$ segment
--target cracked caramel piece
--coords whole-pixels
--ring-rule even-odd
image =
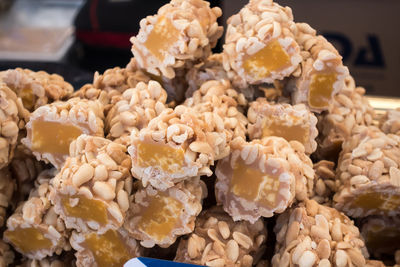
[[[140,244],[145,247],[151,248],[155,245],[162,247],[167,247],[173,244],[179,236],[193,232],[195,218],[200,213],[202,206],[202,200],[207,193],[205,184],[201,181],[199,177],[193,177],[177,184],[164,191],[158,191],[150,186],[140,189],[136,192],[124,225],[129,234],[137,240],[141,240]]]
[[[365,245],[360,236],[358,228],[355,226],[353,221],[343,214],[332,208],[321,205],[312,200],[308,200],[296,207],[288,209],[285,213],[279,215],[274,230],[277,242],[274,255],[271,262],[273,267],[280,266],[366,266],[366,262],[369,256]]]
[[[257,101],[252,102],[247,113],[247,116],[249,120],[248,131],[250,139],[260,139],[267,136],[274,136],[281,137],[288,141],[297,141],[303,144],[307,153],[310,154],[316,150],[317,146],[315,139],[318,135],[318,131],[316,127],[317,119],[306,107],[307,106],[301,104],[292,106],[288,104],[269,104],[265,98],[258,98]]]
[[[31,112],[39,107],[55,101],[64,100],[68,98],[73,92],[74,88],[59,75],[55,74],[48,74],[47,72],[41,71],[36,72],[26,69],[17,68],[0,72],[0,79],[4,82],[20,97],[25,108]]]
[[[134,238],[129,237],[127,231],[123,228],[115,230],[110,230],[100,235],[95,232],[81,233],[74,231],[73,232],[70,239],[71,246],[77,251],[75,254],[77,260],[76,262],[76,266],[115,267],[123,266],[126,262],[132,258],[140,256],[142,252],[142,249]]]
[[[299,44],[303,52],[303,60],[301,64],[300,74],[296,74],[298,78],[296,81],[296,87],[292,94],[292,100],[294,104],[302,103],[306,103],[311,110],[318,112],[328,109],[334,95],[345,88],[345,79],[349,73],[348,68],[342,65],[342,58],[334,47],[324,37],[317,35],[315,30],[305,23],[296,23],[297,31],[296,40]]]
[[[0,81],[0,169],[1,169],[8,165],[12,159],[14,154],[14,151],[17,145],[18,137],[20,130],[25,126],[25,122],[29,119],[29,112],[24,108],[20,98],[18,98],[14,92],[4,83]]]
[[[238,135],[244,138],[246,119],[239,111],[238,103],[245,103],[245,98],[229,87],[229,81],[207,81],[199,90],[195,92],[192,98],[187,99],[183,105],[177,106],[174,110],[170,109],[163,110],[160,115],[150,121],[148,127],[144,128],[138,133],[132,132],[131,139],[131,145],[128,150],[132,158],[132,174],[141,181],[146,187],[148,183],[160,190],[164,190],[189,177],[200,175],[211,175],[210,165],[214,165],[214,161],[224,157],[229,154],[229,142]]]
[[[122,225],[126,212],[129,207],[128,197],[132,189],[132,178],[129,172],[130,166],[130,159],[126,152],[126,147],[103,138],[85,135],[81,135],[79,138],[71,143],[70,154],[63,167],[53,180],[53,189],[50,195],[50,199],[55,207],[55,212],[63,218],[68,228],[71,228],[83,233],[90,231],[94,231],[100,234],[104,233],[110,229],[116,230]]]
[[[82,134],[98,136],[104,136],[103,130],[104,124],[103,106],[97,101],[90,101],[77,98],[73,98],[65,102],[57,102],[40,107],[32,113],[29,121],[26,126],[27,132],[26,138],[22,139],[22,143],[27,146],[38,159],[52,164],[58,169],[60,169],[68,156],[70,143]]]
[[[105,122],[105,129],[108,133],[107,138],[123,144],[128,145],[130,141],[129,137],[133,131],[137,132],[148,125],[149,121],[160,114],[166,107],[167,94],[165,90],[161,87],[159,83],[151,80],[148,84],[141,82],[138,83],[135,88],[128,89],[122,94],[121,99],[117,101],[108,113]]]
[[[176,254],[174,261],[210,266],[224,266],[245,267],[256,266],[265,250],[265,244],[267,237],[267,232],[262,219],[256,220],[254,224],[244,221],[234,222],[231,217],[222,210],[222,208],[216,206],[201,213],[197,218],[194,232],[187,237],[181,239]]]
[[[108,69],[102,74],[95,72],[92,84],[86,84],[78,90],[74,92],[73,97],[77,97],[90,100],[99,100],[104,106],[106,114],[113,105],[120,97],[123,92],[130,88],[135,88],[139,82],[143,82],[147,83],[150,81],[150,77],[143,71],[138,68],[135,58],[132,58],[125,68],[115,67],[111,69]]]
[[[387,111],[381,119],[380,122],[380,127],[382,131],[388,134],[389,133],[400,135],[400,108],[396,108],[398,109],[392,109]]]
[[[398,217],[384,217],[372,216],[366,218],[362,220],[361,225],[361,234],[364,239],[369,252],[376,257],[381,258],[383,254],[388,255],[394,255],[395,251],[400,248],[398,241],[400,237],[400,221]]]
[[[354,80],[350,75],[345,80],[346,87],[333,97],[328,109],[327,112],[319,115],[319,120],[317,125],[320,134],[317,139],[318,146],[316,154],[319,159],[328,159],[336,162],[344,140],[350,137],[353,128],[358,125],[371,125],[375,116],[374,110],[368,102],[367,98],[365,96],[365,89],[361,87],[356,87]]]
[[[54,254],[59,254],[64,250],[70,249],[67,239],[70,233],[66,230],[63,220],[55,213],[54,208],[48,199],[51,188],[51,183],[50,178],[54,177],[56,170],[52,169],[43,171],[36,180],[36,185],[26,202],[22,202],[17,208],[14,213],[7,221],[7,228],[3,236],[4,240],[12,245],[18,252],[31,259],[41,259]]]
[[[227,20],[228,25],[223,54],[223,65],[234,85],[240,88],[246,88],[250,84],[272,83],[276,80],[281,80],[291,74],[298,66],[302,59],[300,52],[300,48],[295,39],[294,31],[296,27],[293,21],[293,15],[290,8],[281,6],[272,1],[252,0],[237,13]]]
[[[132,50],[139,67],[156,76],[164,76],[169,79],[176,77],[176,70],[191,66],[195,61],[207,58],[210,54],[212,49],[216,44],[223,31],[222,26],[218,26],[217,19],[222,13],[219,7],[210,8],[210,3],[200,0],[190,0],[186,1],[178,0],[172,0],[171,2],[161,7],[156,15],[146,17],[141,21],[138,35],[131,38],[132,46]]]
[[[335,208],[344,212],[349,216],[356,217],[365,217],[369,215],[394,216],[400,214],[400,172],[399,168],[400,160],[400,136],[392,134],[385,134],[379,129],[373,126],[359,126],[352,129],[351,136],[344,141],[339,159],[337,171],[337,177],[340,182],[340,186],[333,199],[335,203]]]
[[[314,175],[311,160],[305,161],[299,156],[299,152],[294,150],[289,143],[282,138],[278,137],[267,137],[261,140],[254,140],[249,143],[240,138],[235,139],[231,144],[231,154],[218,162],[216,170],[217,181],[215,185],[215,189],[217,201],[222,204],[225,211],[229,213],[235,221],[240,220],[246,220],[253,223],[261,217],[271,217],[276,213],[281,213],[292,204],[295,198],[299,198],[300,194],[306,194],[308,184],[312,184],[312,180]]]

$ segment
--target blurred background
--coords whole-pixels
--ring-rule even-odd
[[[0,71],[10,68],[20,67],[60,74],[77,89],[84,84],[92,81],[94,71],[102,72],[106,69],[116,66],[124,67],[131,57],[129,37],[137,33],[140,19],[155,13],[159,7],[170,1],[114,0],[0,0]],[[282,5],[289,5],[292,9],[296,22],[307,22],[332,42],[344,58],[344,63],[348,66],[358,85],[365,86],[368,94],[393,97],[400,97],[399,85],[400,81],[400,38],[397,32],[400,27],[399,13],[400,9],[400,1],[392,0],[300,0],[275,0]],[[220,6],[224,13],[221,23],[247,3],[247,0],[210,0],[211,6]],[[221,41],[214,51],[219,52],[223,46]]]

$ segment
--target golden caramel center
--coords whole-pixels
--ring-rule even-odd
[[[264,126],[263,130],[262,137],[273,136],[281,137],[289,141],[298,141],[304,144],[308,142],[309,136],[309,128],[305,125],[286,125],[284,121],[273,120],[272,118],[268,118],[267,121],[268,123]]]
[[[82,134],[82,130],[74,125],[68,124],[62,124],[58,122],[43,121],[39,120],[35,120],[32,124],[32,150],[38,152],[43,153],[47,153],[67,155],[69,154],[69,149],[70,143]]]
[[[93,199],[89,199],[83,196],[75,196],[71,197],[64,195],[61,198],[62,203],[66,216],[80,218],[86,221],[97,221],[100,225],[104,225],[108,223],[108,219],[107,209],[105,205],[102,201]],[[73,200],[77,199],[80,201],[75,205],[71,206],[70,199],[74,202]]]
[[[262,172],[247,165],[240,159],[235,165],[233,171],[233,176],[230,183],[230,189],[232,193],[240,197],[253,202],[258,202],[263,205],[270,208],[274,207],[276,204],[277,193],[279,188],[280,183],[278,178],[270,176]]]
[[[174,43],[178,41],[178,38],[180,33],[173,25],[170,20],[164,17],[160,17],[155,25],[153,29],[150,33],[144,45],[159,61],[163,61],[168,51]]]
[[[334,82],[338,79],[336,74],[314,74],[311,79],[308,98],[308,102],[310,107],[315,108],[327,108],[332,98],[333,86]]]
[[[352,205],[353,206],[362,208],[366,210],[375,209],[385,212],[388,212],[394,209],[398,209],[398,208],[400,204],[400,196],[398,195],[394,195],[375,192],[368,192],[366,193],[358,196],[354,201]]]
[[[84,246],[88,248],[92,253],[94,257],[98,267],[117,267],[121,266],[129,260],[132,256],[118,233],[113,230],[108,230],[105,234],[101,235],[97,235],[96,233],[90,233],[85,236]]]
[[[25,86],[19,93],[19,97],[21,97],[23,104],[25,108],[31,111],[33,111],[36,99],[30,86]]]
[[[181,172],[184,164],[184,150],[181,148],[176,149],[167,145],[160,145],[148,143],[138,143],[137,148],[137,163],[139,166],[144,168],[149,167],[159,168],[165,172],[172,173]]]
[[[366,244],[369,250],[372,251],[384,250],[387,252],[391,251],[392,252],[396,251],[396,246],[393,246],[393,244],[398,244],[398,240],[400,239],[400,229],[393,227],[381,227],[380,229],[376,229],[376,231],[372,230],[368,231],[366,239]]]
[[[4,236],[9,239],[14,246],[19,249],[24,253],[27,253],[43,249],[50,249],[53,245],[50,239],[44,237],[43,233],[38,230],[39,229],[33,228],[17,228],[13,231],[8,230],[4,232]]]
[[[167,236],[171,233],[171,232],[176,226],[181,214],[184,207],[182,203],[175,199],[167,196],[164,194],[159,194],[151,198],[149,206],[145,209],[140,220],[138,224],[138,229],[139,229],[160,242]]]
[[[254,54],[250,56],[244,61],[243,66],[246,73],[251,76],[255,79],[260,80],[268,77],[272,71],[280,71],[290,66],[291,64],[290,58],[286,51],[281,47],[280,43],[276,39]]]

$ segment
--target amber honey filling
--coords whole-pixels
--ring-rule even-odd
[[[12,86],[10,86],[10,90],[11,88],[21,99],[24,107],[30,111],[33,111],[36,100],[36,98],[34,94],[30,85],[25,85],[22,89],[16,88],[15,88]]]
[[[12,231],[8,230],[4,232],[4,236],[9,239],[14,246],[20,249],[23,253],[27,253],[43,249],[49,249],[53,246],[52,242],[48,238],[44,237],[43,233],[38,230],[39,229],[33,228],[17,228]]]
[[[178,41],[178,37],[180,33],[173,25],[170,20],[164,17],[160,17],[155,25],[153,29],[150,33],[145,43],[146,48],[160,61],[163,61],[166,55],[168,50],[174,43]]]
[[[337,79],[337,74],[314,74],[312,76],[309,90],[308,101],[310,107],[315,108],[324,108],[328,106],[330,101],[331,101],[333,89],[333,85]]]
[[[151,198],[149,206],[145,209],[140,220],[138,224],[138,229],[146,233],[157,241],[161,242],[165,237],[169,235],[176,226],[179,220],[181,214],[184,207],[182,203],[173,198],[172,198],[161,193]]]
[[[98,267],[116,267],[121,266],[129,260],[132,256],[129,252],[126,246],[120,236],[117,232],[112,230],[108,230],[105,234],[101,235],[97,235],[96,233],[91,233],[85,236],[84,246],[88,248],[92,253],[94,257]]]
[[[271,118],[267,118],[267,123],[263,129],[262,137],[273,136],[281,137],[289,141],[298,141],[304,144],[308,141],[309,137],[309,130],[307,126],[303,124],[299,125],[285,125],[285,121],[274,120]]]
[[[352,205],[353,206],[357,208],[358,207],[365,209],[363,210],[375,209],[386,212],[396,209],[400,206],[400,197],[399,195],[395,195],[387,194],[376,192],[367,192],[367,193],[357,196]]]
[[[290,66],[291,64],[290,58],[286,51],[282,49],[280,44],[276,39],[254,54],[248,57],[244,62],[243,66],[246,73],[256,79],[260,80],[265,78],[269,76],[272,71],[279,71]]]
[[[174,173],[181,172],[184,164],[184,150],[180,148],[176,149],[167,145],[160,145],[148,143],[138,143],[137,148],[137,163],[139,166],[144,168],[149,167],[157,167],[166,172],[170,173]]]
[[[247,165],[240,159],[235,165],[233,171],[233,176],[230,183],[230,191],[234,194],[240,197],[249,201],[255,202],[259,202],[260,204],[270,208],[276,207],[276,201],[277,195],[279,188],[280,183],[278,177],[273,177],[262,172]]]
[[[64,124],[57,122],[44,121],[40,120],[35,120],[32,124],[32,150],[42,153],[49,153],[67,155],[69,154],[69,149],[70,143],[82,134],[82,130],[74,125],[68,124]]]
[[[77,217],[75,218],[80,218],[86,221],[95,221],[102,225],[106,225],[108,221],[107,218],[108,218],[107,209],[105,205],[102,201],[93,199],[89,199],[85,197],[81,196],[75,196],[69,197],[65,195],[61,197],[62,206],[63,205],[66,216]],[[78,198],[79,202],[75,206],[71,206],[70,202],[70,198],[74,199]]]

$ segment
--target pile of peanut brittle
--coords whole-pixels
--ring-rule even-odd
[[[177,261],[215,267],[280,266],[383,266],[400,262],[400,216],[400,110],[391,110],[378,118],[364,95],[366,90],[356,85],[337,50],[308,24],[294,22],[292,10],[269,0],[252,0],[228,20],[222,54],[211,53],[224,30],[217,22],[222,10],[202,0],[172,0],[156,13],[141,20],[139,34],[131,38],[133,57],[125,68],[115,67],[100,74],[95,72],[93,82],[76,90],[59,75],[16,68],[0,72],[0,223],[3,228],[0,243],[0,266],[121,266],[131,258],[140,256],[159,257]]]

